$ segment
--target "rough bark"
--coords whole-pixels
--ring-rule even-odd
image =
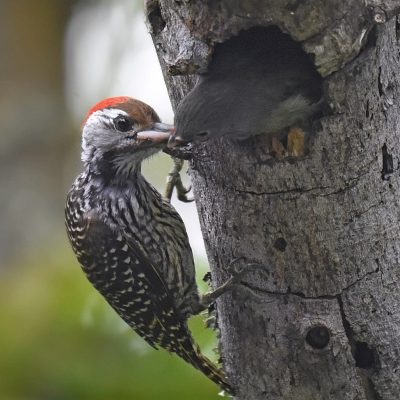
[[[226,295],[218,301],[218,309],[224,365],[229,378],[238,389],[237,399],[321,399],[397,400],[400,395],[400,257],[399,223],[400,205],[399,143],[398,133],[400,118],[400,21],[396,16],[398,1],[325,0],[217,1],[206,2],[162,0],[147,2],[147,16],[173,104],[177,104],[195,82],[195,72],[206,67],[214,44],[254,25],[276,25],[302,44],[305,50],[314,56],[316,65],[326,81],[325,96],[332,110],[309,135],[306,157],[272,159],[262,137],[240,146],[223,141],[194,147],[191,165],[191,176],[214,283],[222,283],[227,276],[222,267],[238,255],[263,265],[266,269],[247,274],[246,284],[250,289]]]

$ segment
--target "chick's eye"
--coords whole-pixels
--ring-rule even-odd
[[[123,116],[119,116],[114,119],[114,124],[116,129],[121,132],[126,132],[132,130],[134,123],[134,121],[127,117]]]

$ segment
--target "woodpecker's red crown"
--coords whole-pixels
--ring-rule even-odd
[[[124,111],[131,116],[132,119],[136,121],[140,125],[145,127],[150,126],[154,123],[160,121],[160,119],[155,111],[148,105],[141,101],[128,96],[118,96],[104,99],[99,102],[92,107],[87,114],[83,122],[82,126],[84,126],[91,115],[98,111],[109,109],[119,109]]]

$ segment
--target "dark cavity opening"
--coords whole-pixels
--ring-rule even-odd
[[[376,356],[374,350],[370,348],[366,342],[355,342],[354,356],[356,364],[356,367],[364,369],[368,369],[373,368],[376,362]]]
[[[287,244],[286,240],[283,238],[281,237],[275,240],[274,247],[278,250],[282,252],[284,252],[286,250]]]
[[[386,143],[382,146],[382,173],[381,171],[382,180],[389,180],[390,176],[394,171],[393,157],[388,151]]]
[[[150,24],[152,28],[154,35],[159,35],[165,27],[166,23],[162,16],[161,11],[160,4],[157,0],[148,4],[148,13],[147,17]]]
[[[308,119],[312,113],[315,117],[322,106],[321,99],[323,95],[322,85],[323,81],[314,64],[312,56],[304,51],[300,43],[292,39],[290,35],[284,33],[276,26],[262,27],[258,26],[242,31],[237,35],[215,46],[212,58],[207,68],[206,78],[212,82],[219,82],[224,92],[219,91],[217,96],[227,96],[231,99],[230,112],[235,118],[235,128],[238,123],[237,118],[250,119],[257,125],[264,122],[260,114],[267,115],[269,110],[276,108],[277,102],[290,99],[304,99],[315,108],[304,118],[298,117],[303,120]],[[272,125],[280,127],[284,124],[283,120],[293,121],[296,107],[291,102],[285,109],[286,113],[278,113],[282,121],[277,121]],[[249,126],[257,130],[258,126]],[[227,82],[225,86],[220,83]]]
[[[330,332],[328,328],[324,326],[320,325],[318,326],[312,327],[307,333],[306,338],[306,342],[312,347],[319,350],[323,349],[329,344],[330,340]]]

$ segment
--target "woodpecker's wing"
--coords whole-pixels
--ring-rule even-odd
[[[185,322],[180,319],[166,285],[154,266],[133,242],[128,240],[119,232],[115,232],[95,215],[83,215],[75,225],[72,230],[79,231],[79,235],[71,235],[71,228],[69,227],[69,234],[73,237],[71,241],[80,263],[89,280],[123,319],[141,336],[151,345],[156,348],[160,346],[176,353],[183,357],[182,350],[182,338],[190,335]]]

